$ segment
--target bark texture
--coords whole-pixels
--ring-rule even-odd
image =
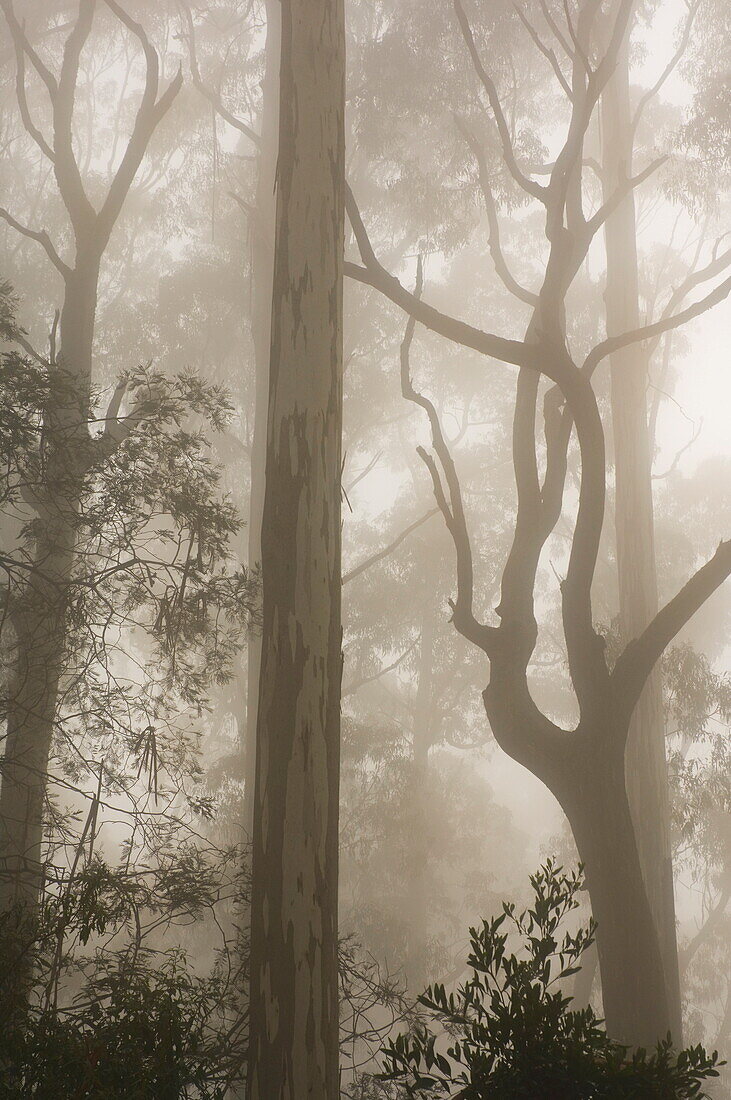
[[[342,664],[340,604],[341,582],[340,526],[344,120],[344,20],[342,0],[290,0],[282,6],[282,54],[266,480],[262,529],[263,607],[262,658],[259,698],[253,856],[249,1073],[246,1087],[249,1100],[334,1100],[338,1095],[337,893],[339,711]]]
[[[658,606],[651,471],[653,443],[648,423],[647,397],[648,363],[643,344],[634,344],[615,352],[610,358],[611,402],[615,465],[615,511],[620,631],[624,645],[639,635],[657,614]],[[671,1030],[677,1042],[681,1040],[681,1014],[670,832],[670,815],[661,675],[657,667],[650,675],[631,720],[625,760],[627,790],[649,904],[660,940]],[[605,297],[608,337],[640,328],[635,202],[631,191],[606,220],[607,279]],[[606,200],[632,172],[633,141],[627,41],[624,42],[614,74],[603,94],[601,108],[603,175]]]

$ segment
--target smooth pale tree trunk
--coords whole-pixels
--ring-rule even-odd
[[[611,357],[611,405],[614,442],[616,489],[615,514],[619,599],[620,630],[623,644],[638,636],[657,613],[658,607],[651,472],[652,447],[647,408],[648,363],[641,344],[633,344]],[[627,790],[650,907],[660,940],[670,1011],[670,1027],[677,1043],[681,1042],[681,1016],[670,832],[670,815],[661,676],[658,668],[651,675],[632,718],[626,755]],[[638,269],[634,195],[632,190],[606,223],[607,281],[605,296],[607,332],[609,336],[638,328],[642,323],[639,310]],[[632,141],[628,51],[626,43],[614,74],[602,98],[601,111],[603,177],[607,198],[632,172]]]
[[[256,202],[252,222],[251,264],[252,268],[252,330],[255,376],[254,424],[251,459],[248,528],[248,561],[251,569],[261,566],[261,531],[264,496],[269,375],[275,210],[274,193],[278,122],[281,15],[281,0],[266,0],[266,22],[265,68],[262,86],[262,107],[257,169]],[[250,837],[253,830],[257,714],[261,653],[261,632],[259,624],[252,624],[247,641],[247,668],[246,725],[243,743],[245,778],[245,826]]]
[[[344,217],[344,17],[342,0],[287,0],[282,7],[282,52],[266,480],[262,529],[263,607],[262,654],[258,715],[252,881],[248,1100],[334,1100],[338,1096],[337,893],[340,694],[342,665],[341,572],[342,289]]]
[[[435,610],[431,599],[426,599],[422,618],[417,687],[413,713],[412,750],[410,785],[410,802],[408,864],[405,879],[407,886],[406,907],[407,935],[406,972],[407,986],[412,996],[421,993],[427,981],[428,929],[429,898],[428,883],[428,869],[430,861],[429,823],[430,819],[429,794],[429,752],[432,742],[433,716],[432,709],[435,618]]]

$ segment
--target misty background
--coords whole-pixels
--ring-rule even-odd
[[[32,369],[55,363],[69,265],[84,251],[83,194],[98,212],[123,174],[154,53],[159,60],[158,100],[175,84],[175,93],[146,133],[138,164],[96,258],[99,280],[90,294],[90,436],[106,441],[105,466],[92,464],[80,538],[83,577],[55,715],[43,804],[43,849],[58,871],[57,896],[85,870],[103,914],[60,939],[39,997],[66,1006],[99,974],[114,975],[121,956],[162,980],[188,966],[201,1018],[220,1020],[213,1042],[226,1088],[234,1089],[243,1054],[230,1043],[245,990],[252,733],[258,645],[261,484],[251,479],[263,445],[273,225],[277,66],[270,33],[278,0],[129,0],[85,5],[54,0],[2,0],[0,20],[0,235],[8,341]],[[579,858],[564,812],[543,783],[498,747],[482,706],[488,660],[452,625],[456,554],[418,448],[433,446],[427,415],[402,395],[401,361],[407,316],[376,289],[345,277],[342,514],[343,640],[339,917],[347,989],[342,1003],[341,1088],[353,1088],[424,986],[463,977],[469,926],[531,896],[528,877],[548,856],[573,867]],[[495,272],[496,226],[512,280],[537,291],[548,252],[541,206],[519,191],[500,159],[500,143],[451,3],[434,0],[348,0],[347,17],[346,176],[379,262],[412,291],[423,263],[423,298],[442,312],[520,341],[532,314]],[[700,301],[729,275],[729,6],[722,0],[638,4],[627,61],[632,112],[637,109],[632,174],[658,158],[658,166],[635,190],[639,322],[645,326]],[[731,589],[727,583],[712,595],[667,648],[661,674],[684,1042],[731,1052],[731,685],[728,678]],[[731,499],[729,304],[725,297],[683,324],[644,342],[658,598],[664,604],[729,534]],[[516,371],[417,325],[409,350],[411,380],[436,408],[458,475],[474,553],[476,614],[490,623],[515,525],[516,499],[511,443]],[[499,89],[517,150],[540,182],[564,140],[568,99],[532,35],[561,52],[544,14],[563,20],[562,5],[465,2],[476,41]],[[571,442],[562,515],[541,552],[536,590],[538,640],[527,671],[531,695],[542,712],[567,729],[579,719],[561,623],[561,582],[566,577],[579,489],[579,452]],[[0,425],[6,474],[0,551],[9,594],[23,590],[34,504],[21,488],[41,475],[44,400],[7,359],[2,398],[17,418]],[[592,378],[608,446],[608,501],[592,593],[594,624],[616,655],[620,639],[610,371],[605,360]],[[607,335],[605,243],[599,231],[567,295],[567,337],[578,362]],[[91,24],[80,51],[68,123],[53,114],[44,74],[59,72],[81,10]],[[602,204],[602,130],[597,116],[586,133],[584,187],[589,212]],[[12,699],[19,633],[3,618],[5,696]],[[57,145],[67,124],[79,178],[59,187]],[[603,1011],[595,958],[576,995]],[[346,227],[346,259],[362,262],[352,230]],[[731,1096],[723,1073],[712,1095]]]

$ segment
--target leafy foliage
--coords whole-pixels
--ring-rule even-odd
[[[467,961],[471,976],[455,993],[448,993],[443,985],[432,985],[419,1000],[440,1028],[437,1033],[424,1024],[398,1036],[385,1050],[385,1079],[399,1083],[407,1097],[458,1097],[462,1100],[508,1100],[541,1096],[547,1100],[579,1100],[664,1097],[681,1098],[700,1097],[703,1080],[717,1076],[718,1057],[697,1046],[675,1053],[669,1036],[651,1054],[642,1049],[632,1052],[610,1039],[591,1008],[573,1012],[561,983],[578,971],[581,955],[594,940],[594,924],[561,933],[567,917],[579,906],[577,895],[583,885],[581,872],[566,873],[550,860],[530,879],[534,894],[533,906],[518,914],[513,904],[504,903],[502,914],[470,930],[472,949]],[[520,956],[507,950],[511,932],[522,940],[523,952]]]

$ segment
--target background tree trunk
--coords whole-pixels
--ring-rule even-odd
[[[279,148],[265,497],[262,528],[263,624],[258,724],[253,856],[249,1072],[247,1086],[248,1100],[334,1100],[338,1095],[337,898],[340,690],[342,670],[340,512],[342,397],[342,305],[344,178],[344,17],[342,0],[292,0],[282,6],[282,46]]]
[[[25,949],[26,937],[32,938],[38,911],[44,875],[43,858],[44,805],[59,693],[66,652],[66,614],[67,586],[73,565],[81,487],[90,445],[88,426],[93,336],[100,258],[92,247],[78,248],[76,266],[68,273],[60,322],[60,345],[56,391],[44,425],[45,452],[38,484],[34,489],[37,534],[32,572],[14,610],[15,642],[7,712],[7,728],[0,794],[0,911],[17,910],[19,939],[17,967],[11,961],[5,985],[16,1004],[22,1006],[32,971],[32,953]]]
[[[422,992],[427,980],[428,926],[429,897],[427,875],[430,862],[429,805],[429,752],[432,742],[433,715],[432,710],[432,686],[434,654],[435,612],[432,600],[426,597],[422,620],[416,696],[413,711],[412,753],[410,785],[411,804],[408,822],[409,832],[408,865],[406,869],[407,896],[406,901],[407,936],[406,969],[407,987],[413,996]]]
[[[261,532],[264,495],[266,452],[266,433],[269,385],[269,367],[275,210],[274,193],[278,120],[279,76],[281,24],[281,0],[265,0],[267,22],[259,149],[257,164],[256,206],[252,227],[251,260],[253,290],[251,307],[255,378],[254,423],[251,459],[248,528],[248,559],[250,569],[261,565]],[[245,778],[245,826],[250,837],[253,831],[257,712],[261,655],[261,629],[256,623],[250,630],[247,642],[246,728],[243,743]]]
[[[658,611],[651,470],[652,447],[647,414],[647,361],[642,344],[636,343],[611,357],[611,402],[616,478],[615,516],[619,597],[620,630],[623,644],[638,636]],[[676,1042],[681,1042],[681,1016],[670,833],[670,816],[661,677],[659,668],[651,674],[632,719],[626,755],[627,789],[649,903],[658,930],[671,1012],[671,1029]],[[605,298],[608,336],[638,328],[642,323],[639,310],[637,244],[634,195],[631,191],[606,223],[607,279]],[[601,109],[602,151],[605,198],[612,194],[632,172],[632,120],[629,82],[628,45],[625,41],[616,70],[603,95]]]

